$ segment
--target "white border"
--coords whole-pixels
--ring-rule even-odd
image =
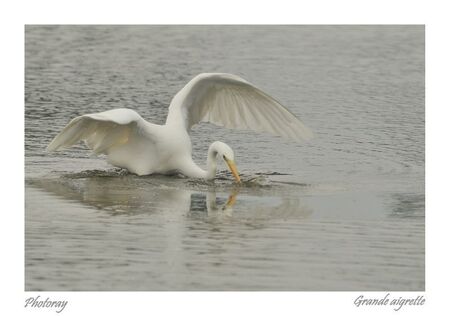
[[[2,247],[2,304],[0,310],[6,309],[4,315],[18,315],[31,313],[23,308],[24,300],[33,294],[24,292],[23,246],[24,242],[23,199],[24,160],[23,137],[24,126],[23,115],[24,24],[168,24],[208,24],[356,24],[426,24],[427,65],[426,132],[426,215],[427,226],[426,235],[426,304],[424,308],[408,308],[402,311],[413,315],[417,314],[444,315],[449,310],[443,285],[448,275],[448,260],[441,255],[448,250],[448,202],[446,198],[448,173],[448,116],[449,57],[448,10],[438,1],[313,1],[307,2],[280,0],[274,1],[258,1],[230,0],[217,2],[201,0],[176,1],[170,0],[157,2],[151,1],[41,1],[10,1],[8,5],[2,4],[1,48],[2,76],[2,160],[3,172],[6,176],[3,188],[3,217],[1,233]],[[201,293],[179,292],[175,293],[161,292],[43,292],[40,296],[60,297],[71,300],[64,315],[144,314],[149,315],[183,314],[208,315],[264,315],[337,314],[394,314],[391,310],[374,308],[356,309],[352,303],[359,293],[337,292],[289,292],[229,293],[213,292]],[[421,293],[392,293],[396,295],[411,296]],[[378,293],[362,293],[366,295],[382,295]]]

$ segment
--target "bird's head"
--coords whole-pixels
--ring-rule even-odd
[[[236,182],[240,183],[241,182],[238,170],[237,169],[234,159],[234,151],[226,144],[222,142],[217,141],[213,143],[212,142],[211,147],[218,157],[222,158],[225,162],[236,180]]]

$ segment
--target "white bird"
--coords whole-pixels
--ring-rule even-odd
[[[87,114],[74,118],[53,140],[47,147],[48,151],[62,150],[84,140],[87,146],[97,154],[106,154],[109,163],[128,170],[138,175],[181,173],[188,177],[211,180],[215,177],[218,157],[224,159],[237,182],[241,182],[234,160],[234,152],[227,144],[218,141],[211,143],[207,156],[207,170],[202,169],[192,160],[192,147],[189,133],[192,127],[201,122],[208,122],[229,128],[251,130],[269,133],[298,141],[311,139],[313,133],[290,112],[277,101],[245,80],[235,75],[222,73],[204,73],[196,76],[174,96],[170,104],[165,126],[147,122],[137,113],[130,109],[116,109],[98,113]]]

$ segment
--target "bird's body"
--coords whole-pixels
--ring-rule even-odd
[[[183,173],[181,161],[185,163],[191,159],[192,144],[189,135],[184,129],[172,129],[165,125],[158,125],[147,122],[142,119],[141,124],[127,134],[127,141],[122,144],[108,148],[104,153],[107,154],[108,162],[116,166],[124,168],[139,175],[145,175],[155,173],[159,173],[163,174],[170,173],[179,172]],[[126,113],[137,112],[127,109],[118,109],[105,112],[108,114],[115,115]]]
[[[234,154],[229,146],[221,142],[215,142],[209,147],[207,159],[207,170],[202,170],[192,159],[192,146],[189,133],[192,126],[204,120],[225,127],[269,132],[273,134],[297,140],[308,139],[313,135],[296,117],[271,97],[239,77],[228,74],[200,74],[189,82],[185,87],[176,94],[170,105],[167,119],[164,125],[153,124],[146,121],[135,111],[128,109],[116,109],[103,112],[83,115],[75,118],[62,130],[48,146],[49,151],[64,149],[84,140],[87,146],[97,154],[106,154],[111,164],[128,170],[138,175],[179,173],[195,178],[213,179],[216,173],[217,157],[224,158],[236,179],[240,181],[234,162]]]

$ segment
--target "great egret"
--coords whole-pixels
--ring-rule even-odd
[[[192,160],[192,147],[189,133],[192,126],[203,121],[230,128],[251,130],[269,133],[298,141],[310,139],[312,135],[311,131],[290,112],[277,101],[245,80],[235,75],[223,73],[204,73],[196,76],[174,96],[170,104],[165,126],[147,122],[135,111],[128,109],[116,109],[98,113],[87,114],[74,118],[53,140],[47,147],[48,152],[64,149],[84,140],[87,146],[97,154],[107,154],[109,164],[126,169],[137,175],[181,173],[188,177],[212,180],[215,176],[218,156],[225,161],[237,182],[241,182],[234,160],[234,152],[227,144],[217,141],[212,143],[209,148],[207,158],[207,170],[203,170]]]

